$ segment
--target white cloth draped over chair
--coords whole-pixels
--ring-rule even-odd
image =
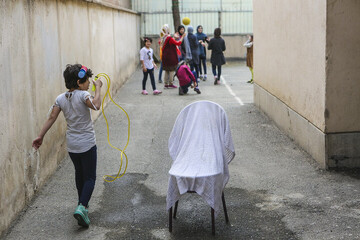
[[[168,147],[170,155],[173,161],[169,174],[170,174],[167,201],[167,211],[179,200],[181,195],[189,191],[193,191],[199,194],[214,210],[216,217],[221,207],[223,190],[229,179],[229,174],[228,165],[234,157],[235,153],[228,119],[224,109],[219,105],[210,101],[198,101],[187,106],[179,113],[169,139]]]

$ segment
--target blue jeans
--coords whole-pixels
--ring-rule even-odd
[[[97,148],[95,144],[91,149],[86,152],[80,153],[73,153],[69,152],[70,157],[74,165],[75,169],[75,178],[76,186],[78,194],[78,204],[82,204],[83,206],[88,207],[88,204],[94,189],[96,178],[97,153]]]
[[[159,73],[159,77],[158,78],[159,82],[162,82],[162,78],[161,80],[163,70],[163,66],[162,61],[160,66]]]
[[[142,90],[146,90],[146,84],[148,75],[150,75],[151,82],[153,90],[156,90],[156,88],[154,76],[154,69],[148,69],[146,70],[148,71],[144,72],[143,73]]]
[[[193,70],[192,73],[194,76],[196,80],[197,86],[199,82],[198,81],[198,76],[196,72],[196,71]]]

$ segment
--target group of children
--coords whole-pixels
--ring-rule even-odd
[[[196,93],[200,94],[199,85],[199,80],[207,81],[206,54],[205,43],[208,43],[208,50],[212,50],[210,61],[212,65],[212,70],[214,77],[214,85],[220,84],[221,74],[221,66],[226,63],[225,58],[223,53],[226,49],[225,42],[221,35],[221,29],[217,27],[214,31],[214,37],[210,41],[205,33],[203,33],[203,28],[200,24],[197,28],[197,33],[193,35],[193,26],[188,27],[188,34],[185,33],[185,27],[181,24],[173,37],[170,34],[170,28],[166,23],[161,30],[160,36],[161,38],[159,42],[160,46],[160,57],[162,61],[159,73],[159,83],[162,83],[161,76],[163,68],[165,71],[165,81],[164,88],[178,88],[172,83],[175,75],[179,81],[179,95],[183,95],[187,93],[189,87],[192,87]],[[153,89],[153,94],[156,95],[163,93],[156,89],[153,69],[157,67],[153,58],[153,49],[150,47],[152,43],[152,39],[148,37],[144,37],[144,46],[140,51],[140,60],[143,72],[142,89],[142,94],[147,96],[146,85],[148,75],[150,75],[151,84]],[[204,75],[202,72],[204,69]]]

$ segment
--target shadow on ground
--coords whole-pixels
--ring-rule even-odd
[[[337,169],[330,169],[329,172],[330,172],[342,175],[343,176],[347,176],[351,177],[355,179],[360,179],[360,168],[351,169],[347,168],[339,168]]]
[[[91,217],[93,225],[104,227],[110,230],[106,235],[107,239],[206,239],[210,238],[215,239],[297,239],[293,232],[289,231],[281,220],[283,216],[280,215],[274,211],[262,211],[255,205],[262,202],[266,194],[264,191],[249,192],[242,189],[230,188],[225,189],[225,196],[230,220],[230,224],[226,224],[222,210],[216,220],[216,236],[211,236],[211,221],[210,208],[197,194],[185,194],[180,198],[177,219],[173,221],[173,231],[170,235],[168,231],[168,217],[166,209],[166,197],[161,197],[156,195],[143,184],[148,175],[142,174],[135,174],[127,173],[124,177],[112,183],[108,183],[104,182],[105,188],[99,211],[91,213]]]

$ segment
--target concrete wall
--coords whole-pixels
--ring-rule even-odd
[[[242,46],[247,40],[248,39],[247,35],[224,35],[226,36],[221,36],[224,38],[227,49],[224,53],[226,59],[229,60],[234,60],[245,59],[246,57],[246,48]],[[159,47],[158,43],[159,37],[157,36],[152,36],[154,35],[148,37],[154,38],[153,39],[153,43],[151,47],[153,48],[155,56],[159,59]],[[211,51],[207,50],[207,58],[209,59],[211,55]],[[211,35],[207,35],[210,39],[214,36]]]
[[[360,1],[356,0],[348,0],[344,1],[334,0],[329,0],[327,6],[327,34],[326,43],[327,47],[326,52],[327,63],[326,70],[327,77],[326,88],[326,132],[330,133],[345,132],[352,132],[360,130],[360,110],[359,106],[360,100]]]
[[[326,73],[327,77],[326,86],[326,109],[325,113],[326,129],[326,142],[327,164],[330,167],[360,167],[360,110],[359,106],[360,100],[360,1],[356,0],[347,0],[343,1],[337,0],[327,0],[327,23],[326,56],[327,60]]]
[[[31,145],[32,141],[37,135],[46,118],[49,109],[58,94],[66,91],[62,74],[67,63],[81,63],[91,68],[95,74],[105,72],[111,77],[112,83],[111,91],[115,92],[126,80],[135,69],[138,63],[140,19],[134,12],[106,7],[100,4],[90,3],[86,1],[40,0],[33,1],[17,0],[12,1],[0,0],[0,69],[2,80],[0,91],[0,161],[0,234],[7,228],[16,215],[26,204],[54,171],[66,154],[65,134],[66,124],[62,115],[46,135],[43,145],[38,152],[34,152]],[[97,117],[98,112],[92,116]]]
[[[301,0],[256,0],[254,4],[254,76],[255,80],[254,93],[255,104],[275,121],[278,125],[284,131],[309,153],[323,168],[334,167],[360,167],[360,109],[358,105],[360,98],[360,14],[360,2],[356,0],[331,0],[323,1]]]
[[[325,106],[325,58],[326,36],[326,2],[322,1],[302,0],[303,1],[293,0],[255,0],[254,5],[254,72],[257,84],[278,98],[288,106],[315,125],[315,126],[323,131],[325,128],[325,120],[324,116]]]
[[[84,1],[91,2],[106,6],[113,8],[119,9],[123,8],[128,9],[132,9],[131,2],[133,1],[129,0],[86,0]]]

